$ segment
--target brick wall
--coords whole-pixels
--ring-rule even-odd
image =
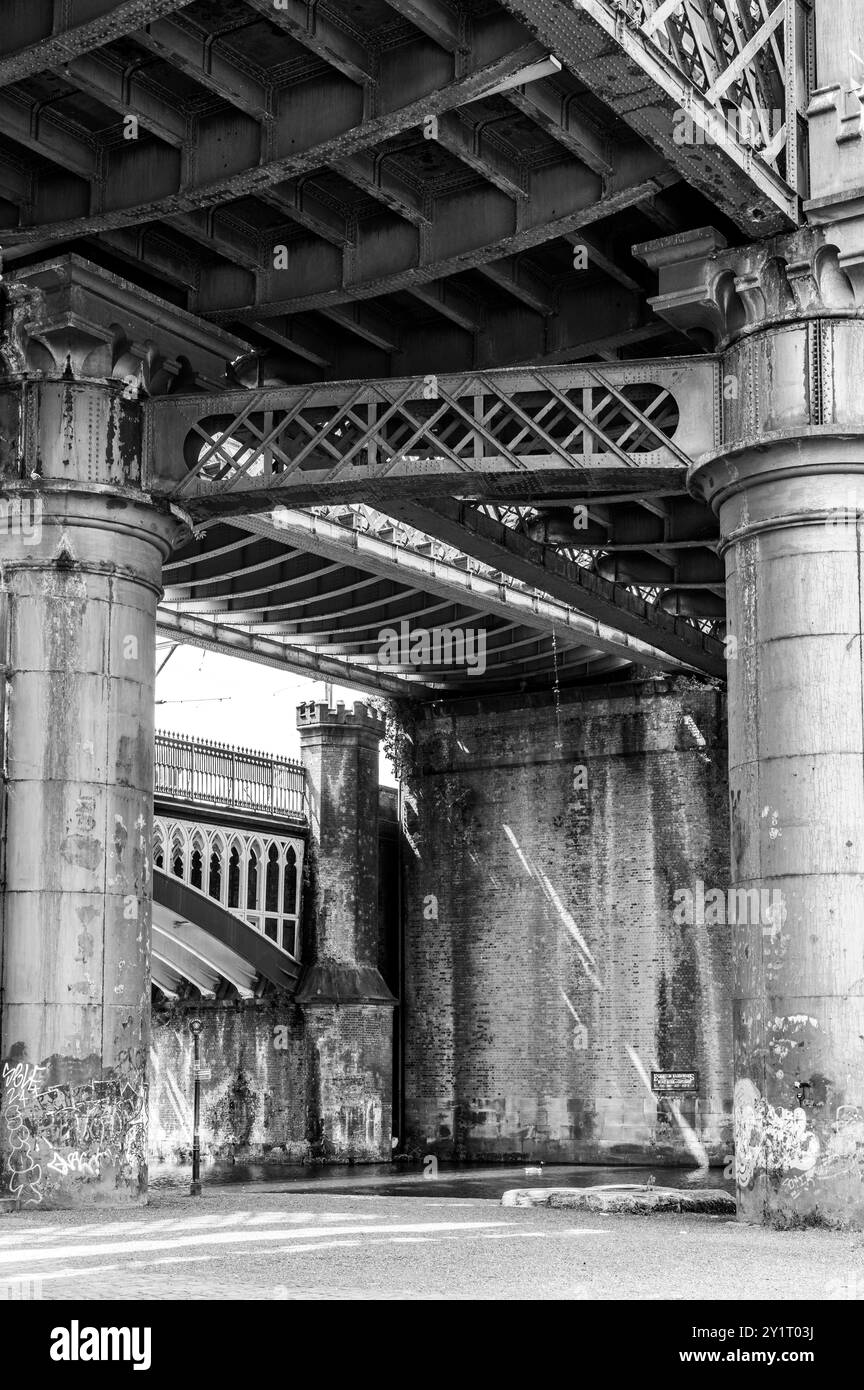
[[[256,1000],[230,1002],[171,1003],[163,1000],[152,1008],[149,1155],[152,1163],[185,1164],[191,1161],[193,1076],[191,1018],[199,1017],[204,1025],[201,1037],[201,1063],[212,1068],[212,1078],[201,1083],[201,1158],[257,1162],[301,1162],[307,1155],[306,1047],[302,1014],[288,998],[280,1003]]]
[[[314,1117],[314,1156],[333,1162],[389,1162],[392,1155],[391,1075],[392,1071],[392,1008],[358,1005],[306,1009],[307,1054],[310,1077],[310,1104]]]
[[[728,1152],[731,1073],[730,945],[727,928],[673,922],[675,890],[728,886],[729,844],[724,712],[719,691],[697,681],[646,681],[514,701],[503,697],[439,706],[414,725],[413,813],[405,852],[405,1148],[465,1158],[539,1157],[547,1161],[691,1162],[704,1153],[716,1163]],[[646,1081],[652,1069],[699,1070],[699,1096],[658,1102]]]

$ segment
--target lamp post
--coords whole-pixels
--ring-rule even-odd
[[[190,1196],[201,1196],[200,1167],[200,1135],[199,1131],[200,1111],[200,1063],[199,1040],[203,1025],[200,1019],[193,1019],[190,1024],[190,1030],[193,1036],[194,1056],[193,1113],[192,1181],[190,1187]]]

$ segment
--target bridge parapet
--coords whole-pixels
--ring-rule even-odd
[[[157,733],[154,748],[155,799],[234,810],[303,825],[306,820],[305,795],[305,774],[302,764],[291,760],[275,758],[263,752],[219,742],[214,742],[173,734]]]

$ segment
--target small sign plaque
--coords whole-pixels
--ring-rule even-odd
[[[699,1074],[695,1071],[651,1071],[651,1089],[654,1094],[663,1095],[674,1095],[697,1092],[699,1088]]]

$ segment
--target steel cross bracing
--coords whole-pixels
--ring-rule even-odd
[[[662,48],[713,109],[718,119],[794,190],[799,189],[799,137],[807,132],[803,123],[806,95],[799,80],[799,65],[810,9],[798,0],[638,0],[644,17],[639,25],[639,33]]]
[[[691,460],[720,446],[720,367],[715,357],[700,357],[571,367],[514,369],[372,382],[366,381],[156,399],[147,404],[150,481],[153,490],[183,505],[195,519],[265,510],[284,502],[292,506],[358,501],[385,507],[388,497],[462,496],[478,499],[533,499],[545,495],[681,487]]]
[[[743,226],[757,235],[800,221],[800,196],[807,196],[806,120],[813,66],[812,0],[571,0],[503,0],[504,4],[571,66],[581,61],[580,76],[636,130],[652,142],[698,186],[711,187],[711,197]],[[634,83],[627,60],[641,68],[641,79]],[[749,186],[749,201],[737,194]]]

